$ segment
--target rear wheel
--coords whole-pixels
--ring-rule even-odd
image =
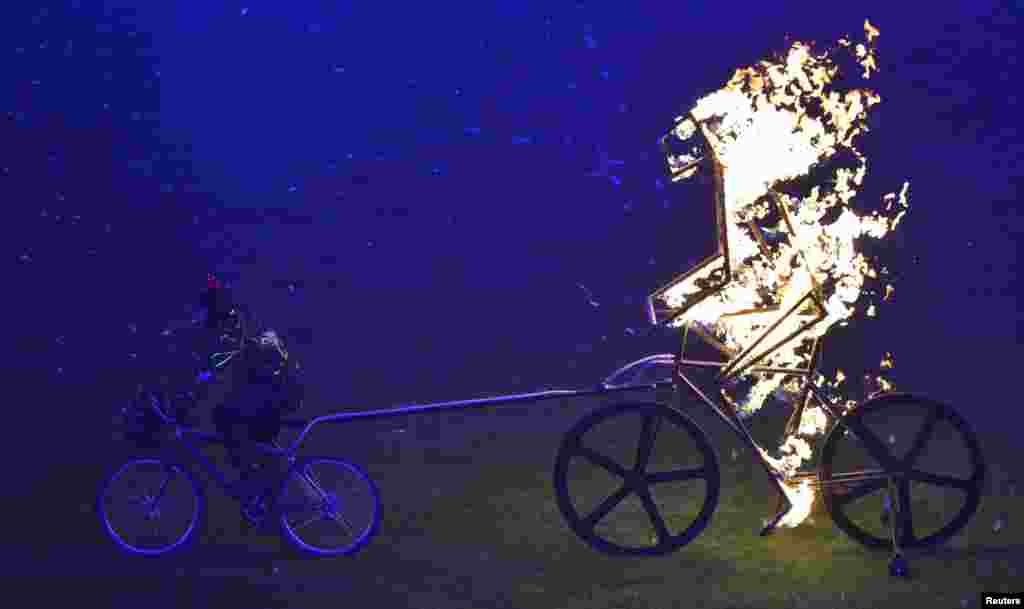
[[[901,548],[929,547],[944,542],[964,528],[979,507],[986,467],[976,435],[965,420],[952,408],[942,403],[908,394],[890,394],[870,400],[847,414],[831,432],[823,449],[820,473],[824,502],[836,526],[858,542],[870,547],[893,548],[889,518],[896,517],[897,539]],[[889,478],[894,480],[895,494],[889,495]]]
[[[378,530],[380,519],[380,503],[378,490],[368,475],[355,465],[339,459],[324,457],[300,458],[289,470],[284,481],[279,500],[280,523],[283,535],[302,551],[318,555],[333,555],[352,554],[365,545]]]

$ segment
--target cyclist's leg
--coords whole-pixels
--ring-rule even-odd
[[[216,429],[224,438],[224,445],[229,462],[237,469],[244,470],[241,446],[244,438],[244,424],[239,421],[238,411],[231,404],[225,403],[215,407],[213,416]]]

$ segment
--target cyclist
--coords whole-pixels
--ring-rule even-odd
[[[271,443],[280,433],[282,415],[292,413],[301,407],[305,391],[299,377],[300,366],[289,353],[283,341],[274,330],[260,327],[248,307],[235,301],[232,290],[211,274],[200,298],[196,322],[213,334],[218,350],[210,354],[208,368],[200,373],[201,387],[198,403],[211,409],[214,426],[224,438],[229,460],[240,471],[243,484],[251,470],[260,466],[259,453],[251,444],[255,442]]]

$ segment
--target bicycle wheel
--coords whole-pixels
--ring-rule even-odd
[[[558,506],[568,525],[579,538],[598,551],[613,555],[656,556],[674,552],[694,539],[708,524],[719,500],[720,475],[717,457],[705,434],[694,421],[676,409],[653,403],[626,404],[603,407],[584,417],[565,434],[557,455],[554,470],[554,487]],[[587,466],[581,476],[573,475],[576,464]]]
[[[282,485],[279,498],[280,523],[283,535],[302,551],[318,555],[335,555],[352,554],[365,545],[378,530],[380,519],[380,503],[378,490],[369,476],[356,466],[342,460],[326,457],[300,458],[289,470]]]
[[[102,486],[97,499],[97,510],[106,532],[120,548],[133,554],[160,555],[180,548],[194,536],[203,508],[203,497],[201,488],[190,472],[180,465],[169,463],[158,457],[133,459],[118,467]]]
[[[823,448],[820,472],[824,503],[837,527],[864,546],[892,549],[890,517],[895,514],[900,548],[928,547],[944,542],[963,529],[979,507],[986,467],[977,437],[966,421],[951,407],[929,399],[908,394],[889,394],[867,401],[845,416],[830,433]],[[895,498],[888,497],[889,478],[895,481]]]

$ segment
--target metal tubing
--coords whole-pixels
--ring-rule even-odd
[[[377,410],[353,412],[344,412],[321,416],[310,420],[287,452],[292,453],[296,450],[313,427],[322,423],[339,423],[359,419],[372,419],[411,415],[437,411],[496,406],[520,402],[539,401],[549,399],[582,397],[632,391],[651,391],[663,386],[673,385],[671,381],[631,385],[609,386],[603,384],[594,389],[578,390],[553,390],[466,400],[450,401]]]

